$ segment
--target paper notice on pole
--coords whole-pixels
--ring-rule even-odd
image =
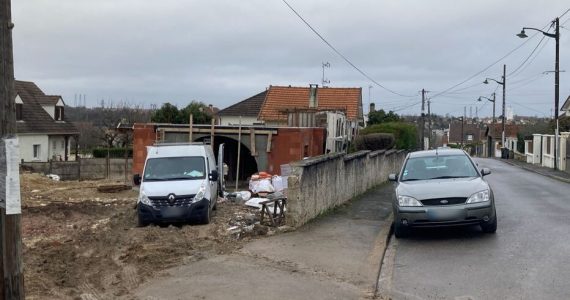
[[[19,165],[20,157],[19,146],[17,138],[9,138],[3,140],[5,152],[6,169],[5,184],[5,207],[7,215],[17,214],[21,214],[21,199],[20,188]]]
[[[4,140],[0,138],[0,206],[1,208],[5,208],[6,200],[6,177],[7,173],[6,154],[6,148],[4,144]]]

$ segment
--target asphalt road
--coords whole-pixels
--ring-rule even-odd
[[[570,299],[570,184],[561,182],[492,159],[478,159],[479,167],[489,167],[493,173],[486,178],[494,190],[498,217],[498,229],[496,234],[483,234],[478,227],[458,229],[435,229],[416,231],[411,237],[404,239],[393,238],[387,252],[380,283],[380,293],[397,299]]]

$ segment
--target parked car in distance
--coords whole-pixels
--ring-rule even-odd
[[[134,176],[135,185],[141,185],[137,204],[138,220],[139,226],[144,226],[150,223],[179,222],[190,222],[209,223],[211,218],[211,212],[215,209],[218,196],[223,186],[223,175],[218,174],[218,170],[223,170],[223,144],[221,145],[217,165],[212,147],[206,144],[191,143],[187,144],[159,144],[147,147],[147,155],[142,177],[138,174]]]
[[[394,218],[394,231],[397,238],[407,236],[412,228],[428,227],[480,225],[483,231],[489,233],[497,232],[497,219],[493,191],[489,185],[483,177],[491,173],[490,169],[484,168],[478,171],[477,166],[465,151],[457,149],[436,149],[434,150],[411,152],[406,158],[399,174],[389,174],[389,180],[396,182],[393,204]]]

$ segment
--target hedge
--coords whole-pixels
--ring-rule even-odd
[[[125,149],[127,148],[95,148],[97,149],[93,149],[92,153],[94,158],[106,158],[107,156],[108,151],[109,153],[110,158],[124,158],[125,156],[125,151],[128,150],[128,157],[131,158],[133,157],[133,149],[131,148]]]
[[[391,122],[385,123],[377,124],[367,127],[360,131],[360,134],[365,135],[375,133],[390,133],[394,135],[395,143],[395,148],[400,149],[416,149],[417,145],[417,133],[416,126],[412,124],[403,122]]]
[[[389,133],[370,133],[372,134],[361,135],[356,138],[354,143],[356,151],[365,150],[369,150],[373,151],[380,150],[389,149],[393,147],[395,143],[395,139],[393,134]]]

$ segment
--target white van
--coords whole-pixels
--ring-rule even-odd
[[[197,222],[205,224],[210,223],[211,213],[216,207],[218,195],[223,194],[223,177],[220,173],[223,169],[223,143],[220,147],[217,165],[212,147],[206,144],[189,143],[185,144],[175,143],[177,144],[159,144],[147,147],[147,156],[142,176],[138,173],[134,177],[134,183],[141,186],[137,204],[138,220],[139,226],[144,226],[150,223],[179,222]]]

